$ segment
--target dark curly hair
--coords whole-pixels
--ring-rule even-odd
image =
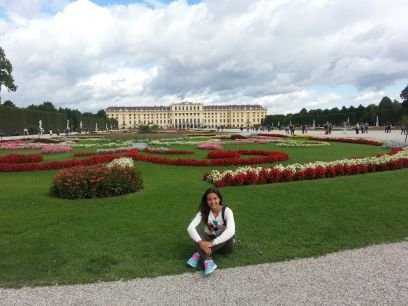
[[[201,202],[199,206],[199,211],[201,212],[202,218],[202,222],[207,225],[209,213],[210,212],[210,208],[207,203],[207,198],[208,194],[213,193],[214,193],[219,197],[220,201],[220,205],[222,205],[222,200],[223,202],[222,196],[220,192],[217,188],[210,188],[206,190],[202,197]]]

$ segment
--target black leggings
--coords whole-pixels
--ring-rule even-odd
[[[232,252],[234,247],[234,238],[232,238],[220,244],[215,245],[217,246],[212,247],[212,251],[213,253],[218,252],[222,254],[224,254]],[[201,229],[197,229],[197,231],[201,238],[206,241],[212,241],[214,238],[206,233]],[[202,258],[205,260],[211,259],[211,256],[207,255],[200,247],[197,243],[197,250]]]

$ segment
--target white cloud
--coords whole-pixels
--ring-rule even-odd
[[[13,63],[16,82],[19,86],[18,92],[3,95],[22,106],[49,100],[60,106],[73,106],[85,110],[95,110],[112,105],[168,104],[182,98],[211,103],[262,103],[271,113],[296,112],[302,108],[327,107],[364,103],[378,103],[381,95],[389,94],[387,87],[407,78],[408,64],[408,48],[404,38],[408,36],[408,22],[403,10],[404,0],[367,0],[356,2],[352,0],[281,0],[277,1],[259,0],[209,0],[190,6],[183,0],[164,5],[156,0],[147,0],[143,3],[102,7],[87,0],[79,0],[69,3],[65,0],[44,1],[0,0],[0,8],[6,8],[10,18],[0,21],[0,39],[8,57]],[[358,89],[358,94],[353,96],[335,91],[338,85],[351,85]],[[320,93],[307,89],[315,85],[335,88],[331,93]]]

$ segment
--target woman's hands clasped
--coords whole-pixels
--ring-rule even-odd
[[[212,251],[212,246],[213,246],[211,242],[209,241],[207,241],[201,240],[199,243],[200,248],[209,256],[211,255]]]

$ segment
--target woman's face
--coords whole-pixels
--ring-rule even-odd
[[[207,203],[211,210],[212,210],[219,207],[220,205],[220,199],[217,194],[213,193],[209,193],[207,196]]]

